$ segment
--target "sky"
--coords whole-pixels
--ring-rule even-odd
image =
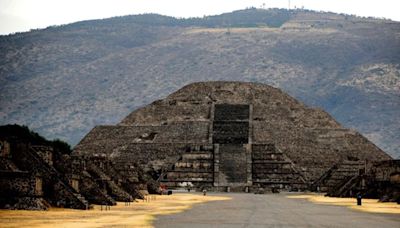
[[[201,17],[205,15],[213,15],[245,8],[249,7],[266,8],[289,8],[289,0],[176,0],[0,0],[0,34],[6,34],[25,31],[32,29],[43,28],[54,25],[66,24],[78,21],[144,13],[155,13],[182,18],[193,17]],[[400,0],[290,0],[290,8],[302,8],[321,11],[329,11],[339,13],[354,14],[360,16],[370,16],[390,19],[400,21]]]

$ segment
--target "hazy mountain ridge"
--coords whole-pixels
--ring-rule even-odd
[[[226,80],[257,81],[279,87],[307,104],[324,108],[345,126],[355,128],[363,133],[379,146],[394,156],[400,156],[400,23],[374,19],[367,19],[329,13],[319,13],[306,11],[262,10],[250,9],[217,16],[184,20],[155,15],[128,16],[102,20],[80,22],[69,25],[26,33],[0,37],[0,124],[19,123],[28,125],[48,137],[58,137],[74,144],[96,124],[115,124],[135,108],[160,98],[193,81]],[[266,19],[279,18],[272,23]],[[280,28],[266,26],[278,26],[280,22]]]

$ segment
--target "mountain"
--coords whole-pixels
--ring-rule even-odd
[[[400,157],[400,22],[314,11],[273,9],[266,10],[252,8],[219,15],[200,18],[179,19],[153,14],[137,15],[98,20],[86,21],[0,37],[0,124],[18,123],[26,125],[48,138],[59,138],[75,145],[94,125],[115,124],[133,110],[159,99],[191,82],[219,80],[259,82],[278,87],[308,105],[322,108],[328,112],[345,127],[358,130],[374,143],[394,157]]]

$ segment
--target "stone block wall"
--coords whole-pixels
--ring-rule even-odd
[[[9,172],[5,171],[0,171],[0,196],[5,197],[3,196],[10,197],[40,197],[44,194],[41,190],[41,178],[37,176],[33,176],[31,173],[21,171],[17,172],[13,171]]]
[[[48,165],[52,166],[53,164],[53,148],[48,146],[31,146],[31,150],[32,148]]]
[[[151,167],[156,169],[160,169],[164,167],[175,163],[189,148],[196,147],[213,147],[209,144],[201,144],[179,143],[156,143],[152,144],[146,143],[137,143],[128,145],[124,150],[122,150],[119,156],[115,158],[115,162],[122,162],[131,161],[144,166],[142,167]]]
[[[174,180],[172,181],[165,181],[168,182],[192,182],[190,183],[197,182],[207,182],[212,183],[213,181],[213,176],[212,172],[202,172],[195,170],[197,171],[192,172],[188,171],[181,172],[183,171],[172,171],[168,172],[164,178],[167,180]]]
[[[209,121],[198,121],[194,122],[188,121],[183,122],[172,122],[168,125],[163,126],[159,134],[154,141],[160,143],[208,143],[209,137]]]
[[[400,173],[400,160],[386,160],[388,161],[383,161],[375,164],[372,168],[372,171],[377,182],[378,181],[391,181],[396,184],[400,185],[399,175]]]
[[[212,171],[213,165],[212,167],[212,162],[198,159],[191,161],[190,161],[187,157],[182,159],[185,161],[182,161],[176,162],[174,167],[176,171],[189,171],[195,169],[204,172],[208,172]]]
[[[0,140],[0,157],[8,157],[10,153],[10,146],[9,142],[8,142],[5,140]]]
[[[112,157],[114,153],[119,154],[121,150],[125,150],[125,148],[131,144],[160,143],[160,144],[167,143],[186,143],[190,144],[195,143],[209,143],[209,122],[176,122],[169,125],[157,126],[99,126],[95,128],[84,138],[82,143],[74,148],[75,154],[82,154],[80,155],[90,154],[94,155],[102,153]]]
[[[277,125],[286,124],[290,124],[296,127],[315,128],[341,128],[340,124],[335,121],[329,114],[324,111],[319,109],[315,109],[307,108],[302,105],[295,103],[287,105],[273,105],[269,106],[262,104],[253,105],[253,120],[258,121],[263,121],[271,123]]]
[[[9,171],[21,171],[18,168],[12,161],[9,157],[0,157],[0,170]]]
[[[210,119],[210,105],[196,105],[190,104],[182,105],[178,105],[175,103],[165,102],[157,105],[153,104],[141,108],[127,116],[119,125],[129,125],[134,126],[140,123],[140,125],[160,125],[160,123],[176,122],[187,121],[206,121]]]

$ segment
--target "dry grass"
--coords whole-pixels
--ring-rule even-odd
[[[242,27],[244,28],[238,27],[240,28],[197,28],[191,29],[186,32],[186,34],[208,33],[225,33],[229,31],[231,33],[247,33],[256,31],[271,32],[276,32],[281,30],[279,28],[261,27]]]
[[[381,213],[400,214],[400,205],[396,203],[392,203],[388,202],[382,203],[375,199],[362,199],[362,206],[356,206],[356,198],[346,198],[326,197],[320,194],[308,194],[304,195],[287,196],[288,198],[299,199],[306,199],[311,202],[318,204],[335,205],[340,206],[344,206],[356,210],[366,212],[377,213]]]
[[[211,201],[220,200],[227,200],[231,199],[227,197],[211,196],[206,196],[191,194],[176,194],[168,196],[156,196],[156,199],[149,202],[139,202],[133,203],[129,206],[125,206],[125,203],[120,203],[116,206],[112,206],[110,211],[101,211],[100,206],[95,206],[93,210],[84,211],[80,210],[54,208],[48,211],[24,211],[0,210],[0,227],[74,227],[107,227],[111,226],[120,227],[152,227],[152,222],[156,215],[162,215],[178,213],[191,208],[195,204]]]

